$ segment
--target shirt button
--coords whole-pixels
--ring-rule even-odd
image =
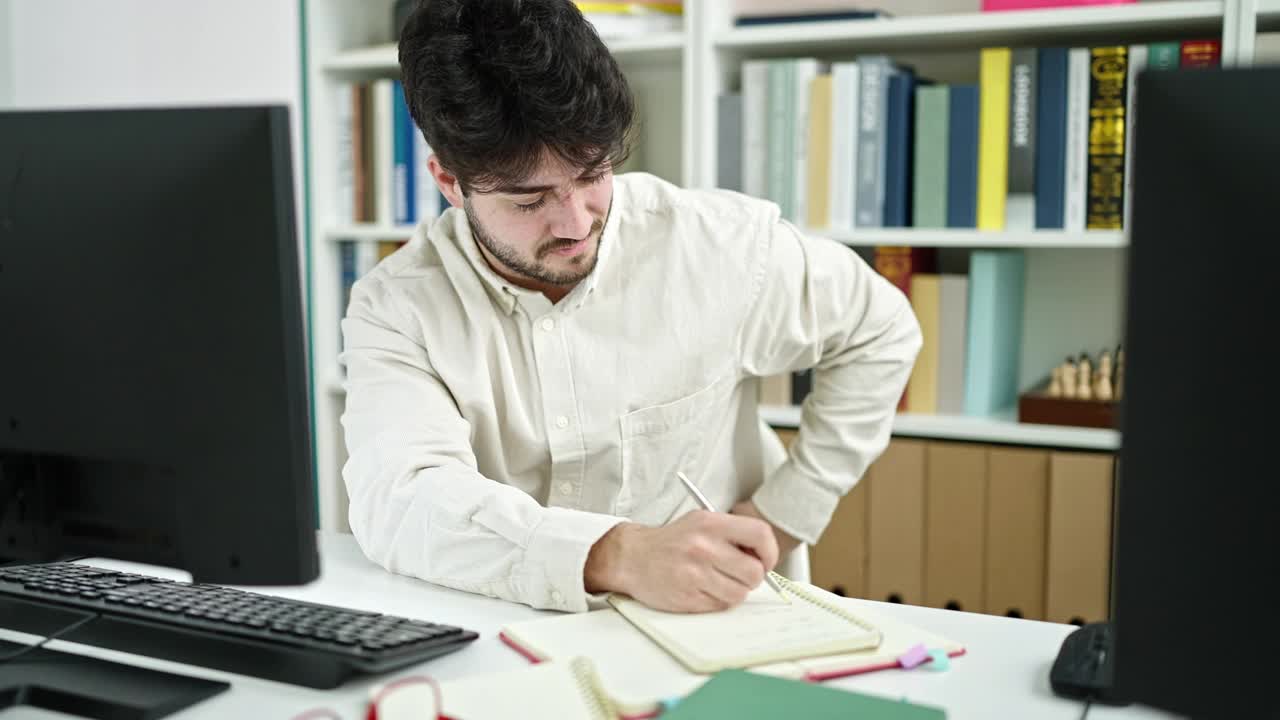
[[[563,600],[563,595],[557,590],[553,590],[551,593],[551,598],[555,604],[561,604]]]
[[[562,415],[557,417],[555,421],[557,427],[562,429],[567,427],[569,425],[569,421],[568,417]]]
[[[544,331],[550,331],[554,330],[555,326],[555,321],[551,318],[548,317],[541,320],[541,326]]]
[[[565,495],[570,495],[573,491],[573,484],[567,481],[561,483],[559,487],[560,492]]]

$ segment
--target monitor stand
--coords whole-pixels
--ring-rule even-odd
[[[222,692],[230,687],[228,683],[201,679],[141,668],[82,655],[40,648],[0,664],[0,715],[7,708],[26,705],[46,710],[102,720],[150,720],[162,718]],[[24,645],[0,641],[0,658],[24,649]]]

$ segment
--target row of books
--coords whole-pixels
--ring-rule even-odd
[[[923,344],[898,409],[902,412],[990,417],[1016,406],[1022,337],[1025,261],[1022,250],[976,250],[971,254],[968,274],[938,274],[936,252],[933,248],[881,247],[875,249],[874,267],[908,296],[923,333]],[[812,372],[807,371],[766,378],[762,385],[761,402],[766,405],[799,405],[812,388]]]
[[[1120,229],[1124,224],[1135,112],[1134,77],[1144,69],[1216,66],[1221,44],[1211,40],[1084,48],[989,48],[981,51],[979,83],[962,85],[935,84],[885,55],[864,55],[851,62],[826,63],[816,58],[753,60],[743,63],[741,91],[719,97],[718,185],[778,202],[784,217],[801,226],[839,230],[888,227],[976,228],[985,230]]]
[[[397,80],[382,79],[367,83],[341,84],[334,104],[338,112],[336,157],[337,189],[333,223],[414,224],[435,216],[447,206],[426,166],[431,150],[410,116],[401,83]]]
[[[407,240],[364,240],[338,240],[339,251],[340,281],[342,289],[341,302],[339,309],[339,322],[345,316],[350,303],[351,291],[355,282],[373,269],[376,265],[408,242]],[[343,335],[339,331],[339,339]]]

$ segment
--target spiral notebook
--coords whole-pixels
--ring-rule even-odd
[[[793,601],[789,602],[763,584],[752,592],[743,603],[723,612],[706,614],[671,613],[652,609],[626,596],[610,595],[609,602],[620,614],[692,672],[706,674],[733,668],[743,668],[801,659],[846,653],[878,647],[883,636],[878,629],[849,610],[806,590],[804,586],[773,573],[774,578]]]
[[[438,693],[426,682],[394,682],[371,690],[369,720],[436,720],[441,717],[456,720],[505,720],[511,718],[556,718],[560,720],[616,720],[619,716],[615,705],[603,690],[591,661],[584,658],[574,658],[566,662],[545,663],[512,671],[475,675],[441,684]]]
[[[593,660],[601,685],[623,718],[652,717],[665,700],[684,697],[706,682],[710,675],[693,671],[660,642],[666,642],[665,630],[657,641],[613,607],[592,612],[545,617],[505,626],[499,639],[532,662],[563,661],[579,656]],[[792,591],[801,591],[824,604],[847,612],[880,634],[879,645],[858,650],[783,661],[770,661],[749,667],[751,672],[814,682],[899,667],[898,658],[919,643],[930,649],[942,649],[952,657],[965,653],[962,645],[900,620],[884,610],[884,603],[839,597],[811,585],[791,583]],[[719,617],[732,612],[687,616],[720,626],[725,624]],[[765,588],[752,595],[753,602],[779,602],[768,597],[772,591]],[[720,653],[702,652],[701,644],[694,652],[702,660],[715,659]],[[807,604],[798,600],[793,605]]]

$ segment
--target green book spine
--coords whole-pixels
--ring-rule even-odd
[[[768,198],[778,204],[783,218],[789,218],[791,210],[789,200],[793,185],[790,172],[793,165],[791,148],[793,132],[789,86],[792,74],[788,60],[778,60],[769,62],[768,85],[768,177],[767,182]]]
[[[1164,70],[1177,69],[1179,65],[1180,53],[1180,45],[1176,43],[1150,43],[1148,49],[1147,68],[1153,70]]]
[[[944,85],[918,86],[916,90],[916,129],[913,170],[912,226],[916,227],[933,228],[946,227],[948,158],[949,110],[949,87]]]

